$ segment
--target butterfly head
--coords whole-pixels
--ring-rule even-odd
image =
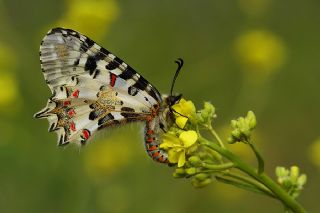
[[[171,95],[167,96],[165,100],[167,105],[171,108],[171,107],[179,102],[182,97],[182,94],[177,94],[179,95]]]

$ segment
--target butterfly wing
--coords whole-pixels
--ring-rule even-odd
[[[34,116],[38,118],[47,118],[49,122],[49,131],[56,131],[58,135],[58,144],[63,145],[73,141],[85,143],[94,132],[102,128],[127,122],[146,120],[146,117],[151,114],[154,109],[159,106],[162,100],[158,91],[139,74],[136,71],[110,52],[97,44],[89,38],[73,30],[60,28],[56,28],[49,31],[41,43],[40,50],[40,55],[41,67],[46,81],[52,93],[52,97],[49,99],[46,107]]]

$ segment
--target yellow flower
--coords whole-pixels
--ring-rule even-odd
[[[166,150],[168,150],[168,158],[171,163],[178,163],[178,167],[183,167],[186,161],[186,155],[190,149],[195,143],[197,141],[198,137],[196,132],[192,130],[188,130],[190,131],[183,131],[179,136],[179,138],[169,133],[164,134],[163,138],[163,142],[160,146],[160,148],[162,148]]]
[[[188,118],[187,117],[179,116],[178,116],[175,121],[178,127],[182,129],[184,128],[188,120]]]
[[[175,113],[176,119],[176,124],[177,124],[179,128],[183,129],[189,119],[191,119],[191,123],[194,119],[196,114],[196,109],[192,101],[186,101],[185,99],[181,99],[177,104],[173,105],[173,110],[178,113]]]

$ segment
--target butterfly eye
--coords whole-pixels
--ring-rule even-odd
[[[175,104],[179,102],[181,100],[182,94],[180,94],[178,95],[173,97],[173,104]]]
[[[182,96],[182,94],[178,94],[180,95],[174,96],[173,95],[168,97],[168,104],[169,106],[173,106],[175,104],[179,102]]]

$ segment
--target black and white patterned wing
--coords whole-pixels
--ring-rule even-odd
[[[46,82],[52,92],[52,97],[49,99],[46,107],[34,116],[38,118],[47,118],[49,122],[49,131],[56,131],[58,134],[59,145],[63,145],[73,141],[78,142],[85,143],[96,130],[112,125],[128,122],[145,120],[155,107],[159,106],[162,100],[160,95],[156,88],[153,86],[132,68],[107,50],[97,44],[89,38],[73,30],[60,28],[56,28],[49,31],[42,41],[40,48],[40,54],[41,66]]]

